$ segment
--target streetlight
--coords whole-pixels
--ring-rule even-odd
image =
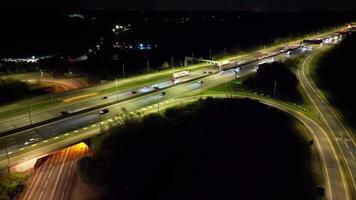
[[[3,138],[3,142],[5,149],[6,156],[8,161],[8,167],[7,165],[8,172],[10,175],[10,171],[9,166],[10,165],[9,156],[6,143],[6,138]]]
[[[103,109],[99,111],[99,121],[100,133],[98,134],[102,134],[102,126],[101,123],[102,125],[102,120],[101,116],[106,114],[110,111],[107,109]]]
[[[32,119],[31,114],[30,103],[28,100],[28,107],[27,105],[28,111],[28,115],[30,123],[31,126],[32,124]]]
[[[115,82],[116,90],[117,102],[119,100],[118,89],[118,82],[116,77]]]
[[[166,92],[161,92],[158,97],[158,114],[160,112],[159,107],[160,102],[160,98],[164,96],[165,94],[166,96]]]
[[[122,64],[123,78],[125,78],[125,64]]]
[[[174,60],[173,59],[175,58],[171,57],[171,65],[174,71]]]

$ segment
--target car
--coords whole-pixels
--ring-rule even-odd
[[[162,92],[161,91],[160,96],[162,96],[166,95],[166,92]]]
[[[259,66],[255,66],[254,69],[258,70],[259,68]]]
[[[199,82],[198,80],[198,84],[203,84],[204,83],[201,79]]]
[[[109,112],[109,109],[103,109],[99,111],[100,115],[103,115]]]
[[[27,145],[29,145],[39,140],[41,138],[30,138],[30,139],[24,142],[25,147]]]
[[[138,93],[138,92],[134,90],[130,92],[132,93],[131,94],[133,95]]]
[[[100,100],[104,100],[109,98],[106,96],[104,96],[100,98]]]
[[[153,87],[154,90],[158,90],[161,89],[157,86]]]
[[[60,114],[64,116],[67,115],[71,114],[70,113],[69,111],[61,111]]]

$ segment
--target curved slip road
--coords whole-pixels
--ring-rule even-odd
[[[326,198],[330,200],[351,200],[351,198],[346,176],[342,167],[341,160],[335,148],[334,147],[329,135],[320,125],[302,112],[295,109],[283,103],[279,102],[275,100],[257,97],[238,95],[237,97],[246,97],[254,99],[259,101],[264,104],[271,106],[288,113],[296,118],[300,121],[307,127],[314,139],[317,149],[322,161],[324,176],[325,174],[325,180]],[[219,97],[224,97],[227,95],[217,94],[213,94],[208,96]]]
[[[314,106],[322,121],[326,129],[328,134],[337,150],[337,152],[342,161],[342,166],[346,174],[345,175],[347,179],[349,187],[351,199],[356,199],[356,186],[355,181],[356,177],[355,142],[353,138],[354,136],[351,130],[343,120],[337,113],[336,109],[328,103],[316,85],[312,80],[309,72],[312,61],[324,50],[329,47],[325,46],[318,49],[313,53],[308,56],[301,64],[297,72],[298,78],[304,91]]]

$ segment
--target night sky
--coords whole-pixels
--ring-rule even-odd
[[[0,5],[1,9],[9,9],[14,10],[21,9],[108,9],[131,10],[193,10],[242,11],[288,11],[321,10],[340,11],[344,10],[349,11],[356,11],[356,0],[5,0],[1,0]]]

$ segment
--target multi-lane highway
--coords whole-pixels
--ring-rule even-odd
[[[0,167],[3,169],[10,165],[14,165],[30,158],[34,158],[75,143],[93,135],[98,134],[102,128],[105,129],[110,122],[113,121],[118,114],[122,113],[122,108],[126,109],[130,112],[145,112],[154,110],[161,105],[172,103],[176,99],[199,94],[203,90],[214,87],[233,80],[237,74],[231,70],[227,70],[222,73],[216,73],[205,75],[204,71],[211,69],[199,69],[202,71],[195,71],[196,74],[192,73],[191,78],[199,78],[199,81],[203,81],[202,85],[198,80],[190,81],[181,84],[173,85],[165,81],[155,84],[162,84],[161,88],[166,87],[165,91],[167,95],[161,96],[159,92],[149,92],[153,89],[152,85],[134,89],[144,95],[135,98],[108,106],[109,113],[102,115],[99,114],[99,109],[72,116],[50,123],[10,135],[2,138],[0,157]],[[107,99],[101,100],[96,97],[80,103],[79,107],[69,107],[73,110],[93,106],[104,101],[116,101],[120,94],[129,95],[131,90],[120,92],[121,93],[114,92],[109,95]],[[241,77],[255,72],[258,65],[264,59],[256,60],[257,61],[242,66],[238,74]],[[296,49],[289,55],[284,53],[274,56],[275,60],[285,59],[287,57],[301,55],[308,52],[301,49]],[[340,187],[344,189],[347,185],[342,186],[344,180],[334,186],[329,180],[329,187],[335,189],[336,196],[347,197],[337,193],[338,190],[342,194]],[[335,151],[331,145],[331,149],[324,149],[324,145],[320,145],[320,151],[326,154],[331,154]],[[335,166],[339,164],[339,159],[336,159],[333,167],[340,171],[341,176],[344,177],[341,169]],[[231,62],[226,67],[236,67],[236,62]],[[56,115],[58,115],[58,108],[53,108]],[[334,195],[330,194],[335,199],[339,199]]]
[[[353,195],[354,200],[356,197],[356,186],[355,182],[356,178],[356,162],[355,158],[356,154],[356,147],[353,134],[350,129],[347,125],[337,113],[336,109],[325,99],[320,91],[314,82],[312,81],[309,70],[312,60],[320,54],[324,48],[329,48],[327,47],[321,47],[309,56],[302,62],[297,74],[300,81],[302,87],[309,99],[311,101],[320,117],[329,135],[336,147],[339,151],[340,156],[345,162],[343,167],[345,168],[346,176],[349,182],[349,186],[351,191]]]
[[[56,152],[55,152],[47,158],[35,172],[34,176],[31,179],[31,184],[29,185],[23,198],[25,200],[46,200],[53,199],[62,200],[69,199],[71,192],[73,182],[77,172],[76,167],[77,160],[83,156],[88,153],[88,147],[84,143],[80,143]]]
[[[92,125],[98,123],[101,119],[103,121],[114,118],[118,114],[122,113],[122,108],[135,112],[139,111],[143,112],[141,108],[152,106],[157,106],[159,100],[161,105],[169,100],[182,97],[189,95],[194,95],[200,93],[203,89],[207,89],[227,82],[235,78],[236,74],[232,70],[228,70],[223,73],[214,74],[200,79],[199,80],[203,81],[203,84],[198,83],[198,80],[176,85],[165,90],[166,95],[161,97],[159,92],[149,93],[145,95],[106,107],[109,111],[109,113],[102,115],[99,114],[99,109],[70,117],[41,126],[23,131],[4,137],[3,144],[0,149],[1,155],[3,159],[0,163],[0,166],[5,167],[7,163],[5,149],[10,156],[10,163],[15,164],[27,157],[25,152],[38,148],[37,143],[42,144],[51,139],[62,136],[65,133],[72,132]],[[256,72],[255,68],[261,60],[242,66],[238,74],[240,77]],[[281,54],[275,57],[276,60],[280,59],[284,59],[291,56],[297,56],[302,54],[305,52],[299,49],[298,49],[291,55]],[[32,144],[31,139],[36,139]],[[236,65],[232,63],[230,67]],[[38,154],[32,154],[33,156]]]

